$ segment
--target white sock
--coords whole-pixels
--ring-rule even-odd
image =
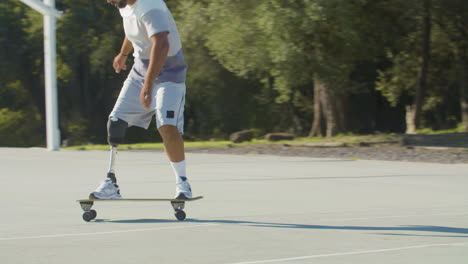
[[[178,183],[183,182],[187,180],[186,171],[186,164],[184,159],[183,161],[179,162],[171,162],[171,165],[173,169],[174,173],[176,177],[176,183]]]

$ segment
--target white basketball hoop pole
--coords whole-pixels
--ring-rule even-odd
[[[46,115],[47,139],[47,149],[51,151],[59,150],[60,144],[60,133],[58,123],[58,108],[57,89],[56,66],[56,17],[51,15],[44,15],[44,48],[45,70],[45,79]],[[55,0],[44,0],[44,3],[48,5],[55,10]]]
[[[21,1],[42,14],[44,17],[44,53],[45,75],[45,87],[46,109],[47,150],[51,151],[55,151],[60,149],[60,133],[58,123],[58,111],[57,88],[56,65],[56,19],[60,17],[61,13],[55,9],[55,0],[44,0],[44,3],[37,0],[21,0]]]

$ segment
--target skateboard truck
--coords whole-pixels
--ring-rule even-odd
[[[93,205],[95,203],[92,201],[88,201],[90,202],[80,202],[80,205],[84,212],[85,211],[89,211]]]
[[[186,215],[184,211],[183,210],[185,206],[185,202],[177,201],[172,201],[171,204],[174,210],[174,214],[177,219],[181,221],[185,219],[186,217]]]
[[[94,202],[92,201],[80,201],[80,205],[82,209],[84,212],[82,216],[83,220],[87,222],[88,222],[96,218],[97,214],[98,213],[94,210],[91,210],[91,209],[94,204]]]

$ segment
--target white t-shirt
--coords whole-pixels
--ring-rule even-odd
[[[168,38],[169,42],[169,49],[168,56],[161,72],[157,79],[157,83],[169,81],[172,82],[185,82],[185,77],[187,65],[184,60],[182,52],[182,46],[176,24],[172,15],[163,0],[138,0],[132,5],[127,5],[125,8],[119,9],[122,17],[126,38],[132,42],[134,51],[133,55],[136,59],[140,59],[143,65],[147,67],[151,51],[152,43],[150,37],[160,32],[169,32]],[[143,76],[146,72],[144,70]]]

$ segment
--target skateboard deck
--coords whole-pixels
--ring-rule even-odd
[[[78,200],[76,201],[81,203],[84,202],[93,202],[110,201],[114,202],[123,201],[163,201],[176,202],[180,202],[193,201],[198,200],[203,198],[203,196],[200,196],[189,199],[180,199],[160,198],[131,198],[111,199],[86,199]]]
[[[88,222],[96,218],[97,212],[91,209],[95,202],[155,202],[159,201],[166,202],[170,202],[174,210],[175,217],[181,221],[185,219],[186,215],[183,210],[185,206],[185,202],[195,201],[203,198],[203,196],[199,196],[189,199],[180,199],[158,198],[137,198],[115,199],[87,199],[77,200],[81,207],[84,212],[82,216],[84,221]]]

